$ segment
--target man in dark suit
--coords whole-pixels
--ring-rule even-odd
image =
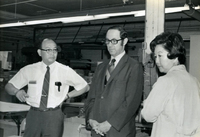
[[[113,26],[107,30],[105,43],[109,52],[111,56],[111,59],[98,65],[93,78],[90,90],[88,94],[87,100],[85,104],[86,112],[86,122],[91,128],[92,137],[98,137],[102,136],[111,137],[135,137],[136,132],[135,125],[135,118],[137,110],[141,102],[142,97],[143,77],[143,70],[142,66],[139,62],[128,56],[125,52],[125,46],[128,42],[127,33],[122,27],[118,26]],[[111,65],[115,70],[109,70]]]

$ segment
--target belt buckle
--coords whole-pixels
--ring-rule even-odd
[[[43,110],[40,111],[44,111],[43,112],[56,110],[60,107],[58,106],[54,108],[47,108]]]
[[[47,109],[42,109],[44,110],[40,109],[40,111],[45,112],[49,110],[49,108],[45,108]]]

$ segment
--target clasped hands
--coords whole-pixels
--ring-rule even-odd
[[[111,127],[110,123],[106,122],[108,121],[103,121],[105,122],[100,123],[95,120],[90,119],[89,122],[89,123],[94,131],[97,133],[95,134],[101,134],[99,135],[103,136],[109,131]]]

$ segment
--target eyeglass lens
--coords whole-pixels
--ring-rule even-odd
[[[114,39],[108,40],[110,39],[106,39],[105,42],[107,44],[109,44],[111,42],[113,44],[117,44],[119,40],[120,42],[121,39],[118,40]]]
[[[48,53],[52,53],[50,52],[57,53],[58,51],[58,49],[40,49],[42,50],[47,52]]]

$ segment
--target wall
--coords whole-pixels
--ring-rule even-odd
[[[191,35],[190,38],[190,59],[189,68],[189,72],[194,76],[200,81],[200,35]]]
[[[28,47],[32,46],[31,43],[20,42],[16,43],[6,42],[2,42],[4,43],[0,43],[1,44],[0,49],[0,51],[12,51],[12,56],[13,66],[12,66],[14,70],[18,69],[25,65],[26,65],[26,63],[27,59],[25,55],[22,54],[22,48],[24,47]]]

